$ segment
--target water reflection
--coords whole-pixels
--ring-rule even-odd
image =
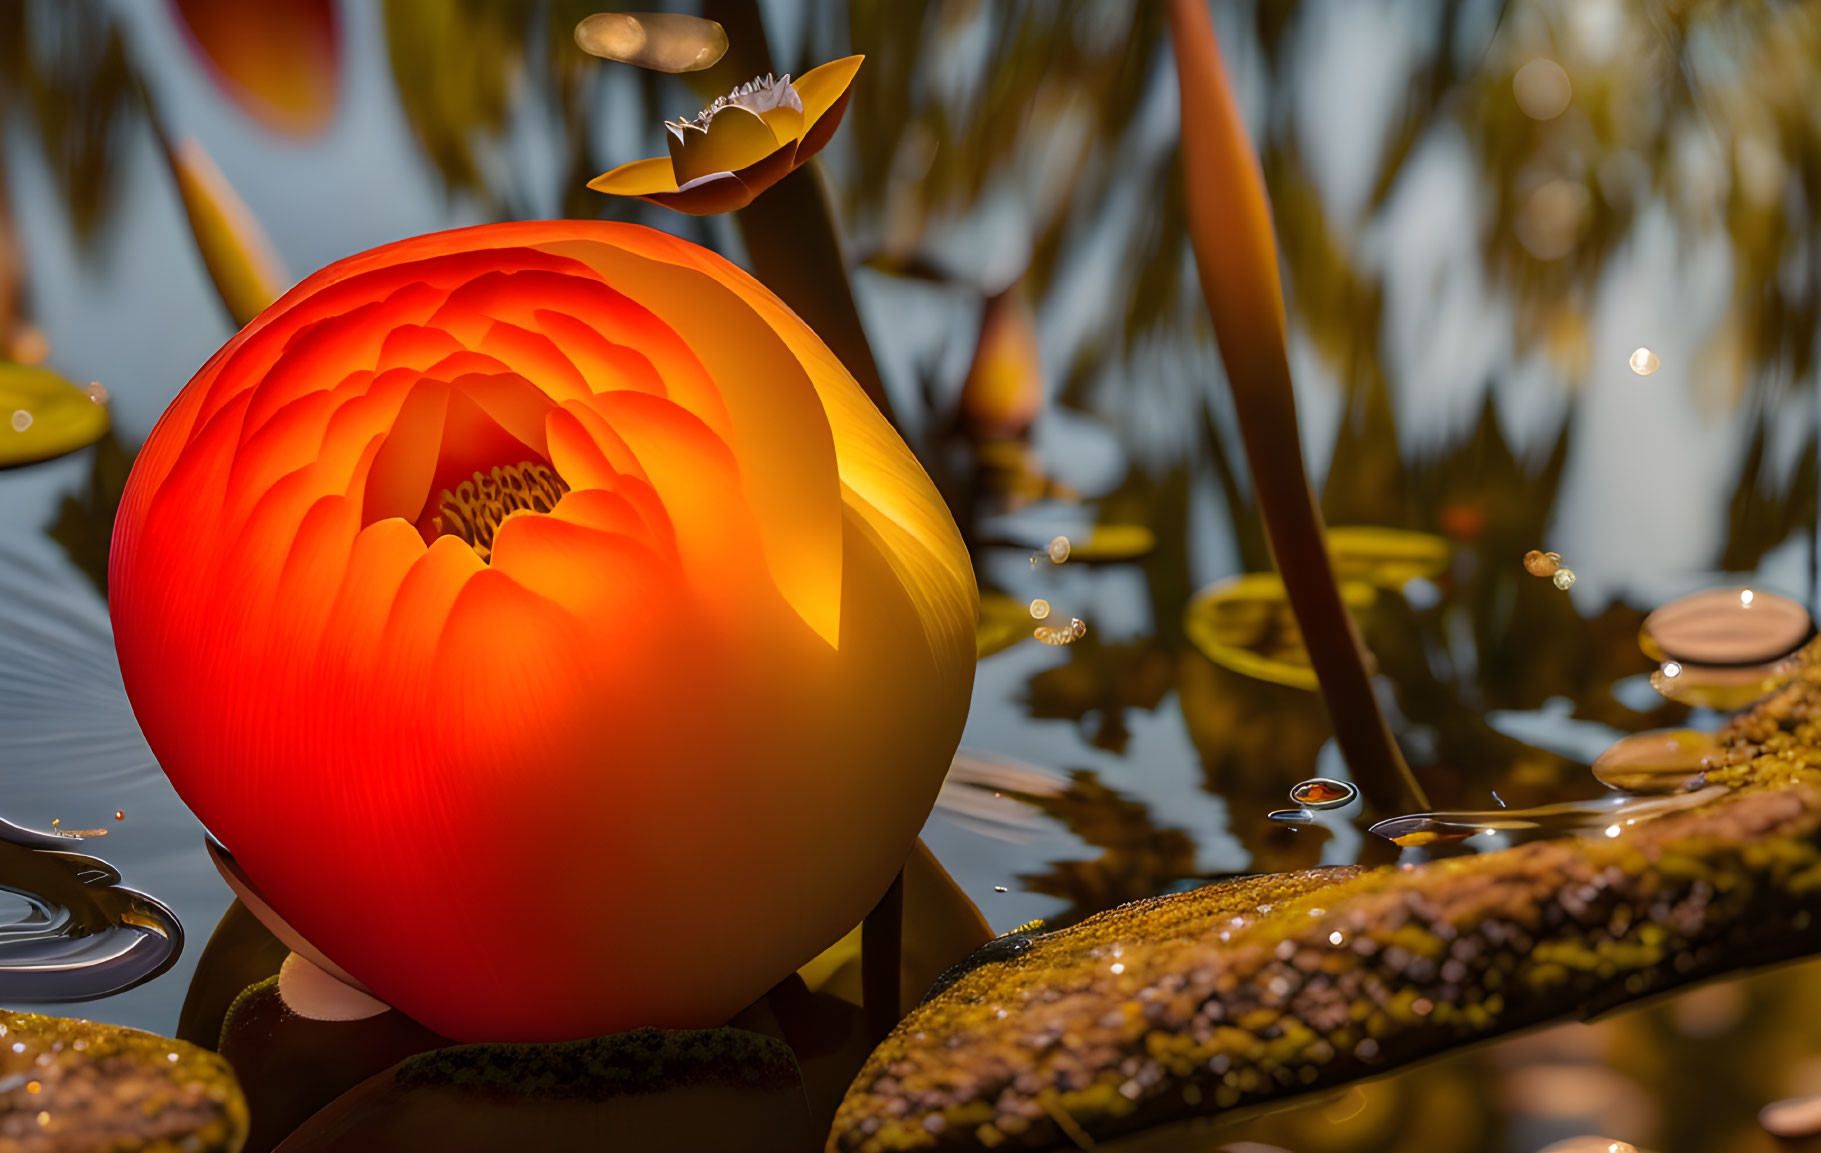
[[[0,820],[0,939],[0,1003],[90,1001],[123,992],[156,977],[174,964],[183,947],[183,931],[172,911],[151,897],[119,886],[121,875],[113,866],[76,848],[86,839],[78,834],[38,832]]]

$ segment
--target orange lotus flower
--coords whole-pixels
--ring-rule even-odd
[[[972,679],[977,590],[954,523],[913,457],[823,343],[763,286],[715,254],[655,231],[613,222],[491,225],[412,239],[346,259],[297,286],[220,350],[179,395],[138,456],[114,531],[110,604],[124,680],[146,736],[173,784],[272,908],[336,966],[426,1026],[455,1039],[556,1039],[645,1025],[698,1026],[723,1021],[853,926],[886,888],[932,805],[963,723]]]
[[[707,215],[740,209],[823,148],[838,126],[850,96],[852,82],[864,57],[856,55],[816,67],[793,83],[788,74],[778,81],[769,76],[753,81],[716,100],[695,119],[666,122],[671,156],[629,162],[592,180],[588,187],[608,194],[639,197],[691,215]]]

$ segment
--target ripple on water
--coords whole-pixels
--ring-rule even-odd
[[[1482,837],[1488,850],[1543,838],[1567,835],[1622,836],[1625,829],[1638,822],[1703,804],[1726,792],[1717,786],[1670,796],[1637,797],[1618,793],[1593,799],[1520,809],[1418,813],[1377,822],[1369,831],[1407,848],[1454,842],[1472,847]]]
[[[0,820],[0,919],[0,1002],[15,1003],[87,1001],[116,994],[141,984],[167,970],[180,956],[184,936],[176,915],[158,900],[118,885],[122,878],[112,865],[79,850],[83,837],[34,831]]]

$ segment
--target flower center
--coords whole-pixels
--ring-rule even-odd
[[[570,489],[558,473],[542,462],[526,461],[514,465],[493,467],[488,473],[475,472],[471,478],[440,492],[430,523],[433,536],[454,535],[470,545],[484,561],[490,561],[493,542],[501,524],[513,513],[524,511],[549,513]]]
[[[685,130],[706,132],[716,113],[730,106],[741,107],[757,115],[782,106],[802,111],[801,100],[791,83],[789,73],[778,79],[769,73],[762,78],[757,78],[737,87],[726,96],[718,97],[693,120],[683,119],[665,122],[665,126],[680,140],[685,139]]]

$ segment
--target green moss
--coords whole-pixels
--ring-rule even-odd
[[[1821,670],[1811,650],[1794,683],[1724,730],[1704,783],[1728,786],[1713,800],[1627,826],[1621,837],[1568,837],[1412,868],[1322,870],[1248,878],[1124,906],[1058,932],[999,941],[962,966],[876,1050],[840,1108],[832,1149],[1045,1148],[1238,1107],[1356,1078],[1454,1046],[1562,1016],[1597,1011],[1700,977],[1813,951],[1809,926],[1821,903]]]
[[[763,1091],[791,1088],[801,1081],[798,1067],[789,1047],[779,1040],[737,1028],[691,1031],[647,1029],[554,1045],[482,1044],[451,1046],[409,1058],[396,1067],[396,1084],[412,1088],[455,1087],[521,1099],[583,1099],[595,1101],[686,1086],[722,1086]]]

